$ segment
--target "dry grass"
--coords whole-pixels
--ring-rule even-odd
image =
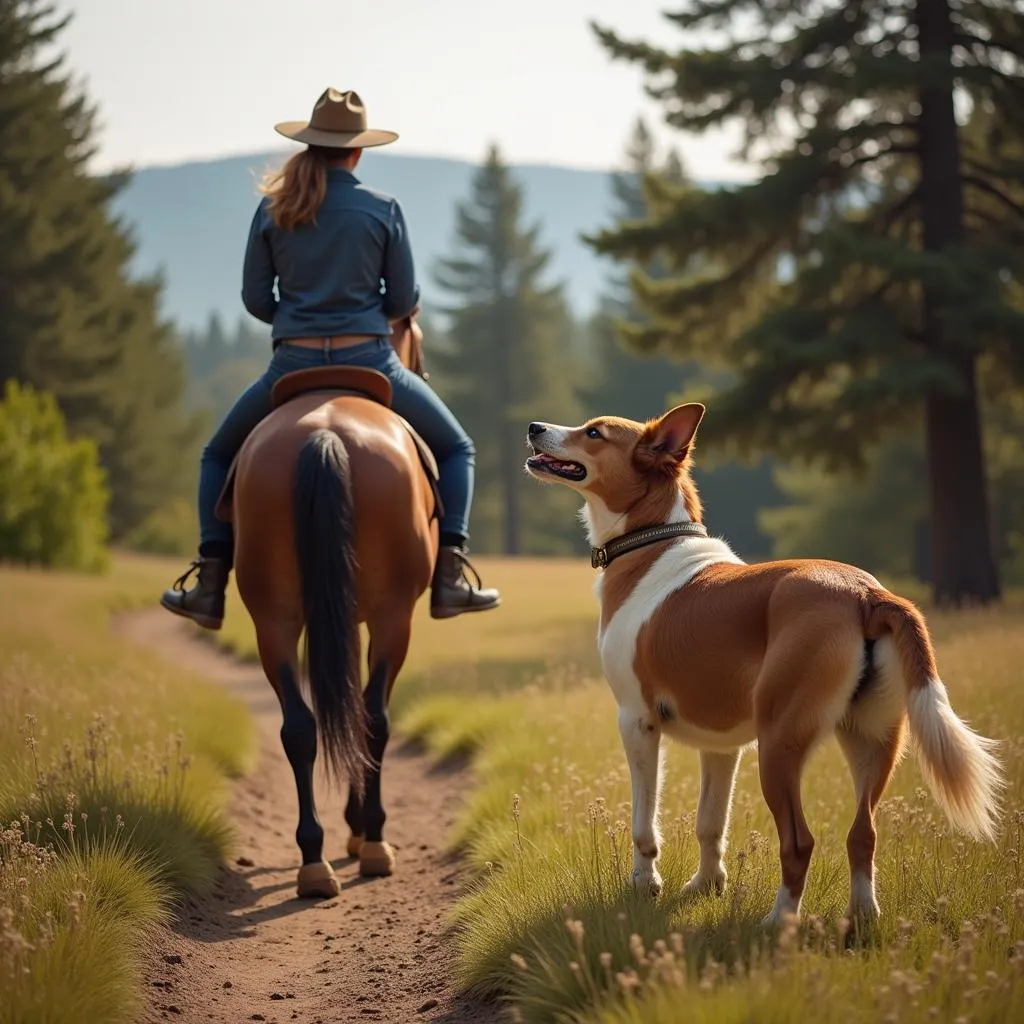
[[[253,747],[245,710],[217,689],[115,639],[109,628],[110,611],[151,600],[168,563],[135,558],[117,560],[113,574],[104,579],[6,569],[0,572],[0,684],[4,709],[0,728],[0,875],[0,1021],[130,1021],[138,1007],[137,958],[146,930],[163,918],[173,900],[208,883],[231,838],[218,804],[225,776],[241,772]]]

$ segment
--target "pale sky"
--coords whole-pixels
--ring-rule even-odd
[[[664,128],[657,107],[644,96],[640,71],[609,60],[587,25],[594,18],[628,35],[676,47],[680,34],[660,16],[672,0],[519,0],[511,5],[490,0],[119,0],[72,0],[74,20],[61,39],[73,71],[83,80],[100,111],[100,150],[95,169],[175,163],[289,146],[271,127],[276,121],[307,118],[324,88],[357,89],[366,104],[372,126],[397,131],[401,136],[388,152],[481,159],[490,140],[498,142],[509,162],[609,168],[619,165],[625,140],[637,114],[645,114],[658,135],[677,144],[693,177],[703,180],[749,179],[751,171],[728,159],[736,141],[714,133],[692,138]]]

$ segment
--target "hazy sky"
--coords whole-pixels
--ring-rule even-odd
[[[317,97],[328,86],[360,92],[374,126],[400,132],[390,151],[480,159],[489,141],[498,141],[508,160],[604,168],[617,165],[633,119],[644,112],[662,136],[676,141],[692,174],[701,179],[747,178],[744,168],[728,160],[734,141],[710,134],[695,139],[662,130],[657,108],[644,97],[640,72],[608,59],[587,25],[594,18],[629,34],[675,46],[679,33],[659,13],[673,6],[670,0],[522,0],[510,5],[489,0],[97,0],[78,0],[64,42],[73,70],[84,79],[101,119],[99,168],[128,164],[138,166],[265,150],[288,144],[271,130],[275,121],[307,118]]]

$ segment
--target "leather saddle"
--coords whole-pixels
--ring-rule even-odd
[[[362,397],[391,409],[393,387],[385,374],[368,368],[340,366],[324,366],[305,369],[285,374],[274,384],[271,395],[271,411],[275,410],[294,398],[313,392],[331,392],[335,397],[345,395]],[[444,514],[439,489],[439,474],[435,457],[426,443],[405,419],[395,414],[414,442],[423,469],[430,483],[434,499],[434,518],[439,518]],[[217,502],[216,513],[218,519],[230,523],[233,519],[233,492],[238,458],[237,454],[230,467],[227,479]]]

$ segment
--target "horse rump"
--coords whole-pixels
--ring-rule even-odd
[[[299,453],[294,491],[294,531],[305,621],[304,659],[307,667],[310,696],[320,740],[330,774],[337,778],[347,777],[357,792],[362,793],[364,771],[368,763],[366,714],[362,698],[360,640],[357,617],[353,498],[348,454],[341,439],[332,431],[320,428],[309,435]]]

